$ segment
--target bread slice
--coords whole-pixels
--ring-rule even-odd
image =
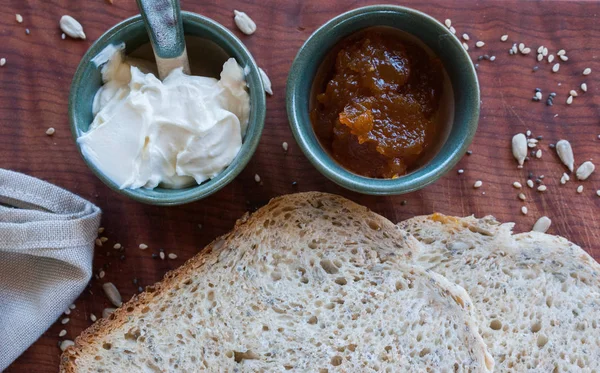
[[[492,217],[479,218],[456,218],[436,214],[410,219],[397,225],[410,233],[423,243],[424,248],[415,259],[419,263],[465,288],[473,300],[480,332],[489,347],[496,362],[495,372],[600,372],[600,265],[578,246],[560,237],[534,232],[512,235],[512,224],[500,224]]]
[[[421,245],[381,216],[340,197],[319,193],[303,193],[275,199],[250,217],[242,219],[231,233],[216,240],[182,267],[166,276],[164,280],[125,304],[108,318],[100,320],[82,334],[61,358],[60,372],[310,372],[491,372],[493,362],[473,321],[471,301],[464,290],[438,275],[407,264]]]

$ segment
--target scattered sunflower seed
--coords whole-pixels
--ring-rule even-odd
[[[143,243],[142,242],[139,246],[139,249],[144,250],[146,250],[148,247],[149,246]]]
[[[566,101],[566,103],[567,105],[571,105],[573,102],[573,96],[571,95],[570,94]]]
[[[477,41],[476,43],[476,47],[479,48],[483,47],[485,44],[485,42],[481,41]]]
[[[118,290],[114,284],[110,282],[109,282],[102,284],[102,287],[106,295],[111,302],[111,303],[117,307],[119,307],[123,304],[121,295],[120,294]]]
[[[4,66],[6,63],[6,58],[0,58],[0,67]]]
[[[55,131],[56,130],[52,127],[51,127],[47,129],[46,132],[47,135],[50,136],[54,135]]]
[[[523,201],[527,200],[526,199],[526,195],[523,193],[519,193],[518,196],[519,199]]]
[[[593,173],[595,169],[595,165],[590,161],[586,161],[577,169],[576,174],[578,180],[585,180]]]
[[[518,162],[518,167],[522,169],[525,158],[527,155],[527,140],[525,135],[521,133],[513,136],[512,141],[512,152],[514,157]]]
[[[545,192],[547,189],[548,188],[544,185],[540,185],[539,187],[538,185],[537,191],[541,192]]]
[[[576,97],[578,96],[578,94],[575,90],[571,90],[569,93],[571,96]]]
[[[115,249],[121,249],[122,247],[122,245],[120,243],[116,243],[113,247]]]
[[[538,160],[539,159],[542,157],[542,150],[540,149],[539,148],[535,154],[535,156]]]
[[[114,308],[104,308],[102,312],[102,317],[105,318],[109,317],[110,315],[116,311],[116,309]]]
[[[534,182],[530,179],[528,180],[527,181],[527,185],[529,188],[533,188],[534,186]]]
[[[77,38],[86,39],[86,36],[83,30],[82,26],[77,20],[72,17],[68,15],[63,15],[60,20],[59,23],[61,30],[67,35],[73,38]]]
[[[568,56],[564,55],[562,55],[558,57],[563,61],[568,61]]]
[[[444,23],[445,23],[446,27],[449,28],[452,26],[451,20],[450,19],[446,19]]]
[[[26,35],[30,35],[30,31],[27,27],[25,30]]]
[[[521,208],[521,212],[523,215],[527,215],[528,211],[528,208],[526,206],[522,206]]]
[[[542,54],[543,52],[544,47],[543,45],[539,47],[538,46],[537,52],[538,54]]]
[[[574,157],[572,148],[570,143],[566,140],[561,140],[556,143],[556,150],[559,157],[565,166],[572,172],[574,169]]]
[[[61,324],[65,325],[66,324],[70,321],[70,318],[64,318],[61,320]]]
[[[98,275],[99,278],[101,279],[105,277],[105,271],[101,270]]]
[[[476,188],[476,189],[481,187],[482,186],[482,182],[481,180],[477,180],[474,184],[473,187]]]
[[[254,179],[256,183],[260,183],[261,179],[259,175],[257,174],[255,174]]]
[[[234,10],[234,21],[236,25],[244,34],[249,35],[253,34],[256,30],[256,25],[254,21],[245,13],[240,11]]]
[[[560,68],[560,65],[561,64],[557,63],[553,65],[552,70],[554,73],[558,72]]]
[[[93,313],[91,314],[90,315],[90,319],[93,323],[94,322],[98,319],[97,318]]]
[[[59,346],[60,350],[64,352],[67,348],[74,345],[75,343],[71,340],[64,340],[60,342]]]
[[[536,92],[534,97],[535,97],[537,101],[541,100],[542,98],[542,93],[540,92]]]
[[[544,47],[542,51],[542,53],[544,57],[548,56],[548,48]]]
[[[600,198],[600,189],[596,191],[597,196],[599,196]]]
[[[531,51],[532,50],[528,47],[525,48],[520,52],[525,55],[526,55],[530,53]]]
[[[169,259],[177,259],[177,255],[173,253],[169,253],[168,256]]]
[[[66,309],[64,312],[65,315],[70,315],[71,314],[71,310],[70,309]]]
[[[522,188],[522,184],[520,182],[516,181],[513,184],[512,183],[513,187],[517,189],[521,189]]]
[[[456,34],[456,31],[454,27],[452,25],[449,29],[449,30],[452,34]]]
[[[543,60],[544,56],[542,54],[538,54],[537,57],[537,61],[540,62]]]
[[[584,69],[582,74],[585,76],[589,75],[589,73],[590,75],[592,71],[591,68],[586,68]]]
[[[282,145],[283,151],[286,152],[288,151],[289,146],[287,142],[283,142]]]
[[[64,33],[61,34],[61,39],[64,40],[66,39],[66,34]]]
[[[525,48],[525,44],[523,43],[519,43],[518,48],[518,49],[521,53]]]
[[[556,54],[559,56],[567,54],[565,53],[567,52],[563,49],[559,50]]]
[[[502,42],[506,42],[507,41],[509,36],[506,34],[504,35],[502,35],[500,39]]]
[[[462,37],[465,41],[469,41],[470,39],[469,35],[465,33],[462,35]]]
[[[550,227],[551,223],[551,221],[547,216],[543,216],[537,220],[532,229],[532,231],[540,232],[543,233],[547,232]]]
[[[108,240],[108,238],[106,237],[100,237],[100,241],[103,243],[107,242]]]
[[[161,260],[164,260],[165,259],[165,255],[164,251],[160,251],[159,255]]]
[[[569,175],[567,173],[563,173],[562,178],[561,176],[560,182],[562,185],[566,184],[566,183],[571,180],[570,179]]]
[[[270,95],[272,96],[273,94],[272,88],[272,84],[269,77],[268,77],[266,73],[263,69],[259,67],[259,71],[265,92]]]
[[[587,92],[587,85],[586,83],[582,83],[580,87],[583,92]]]
[[[96,240],[95,238],[95,245],[99,247],[103,246],[102,245],[102,241],[101,240],[97,238]]]
[[[63,329],[59,332],[58,336],[60,337],[64,337],[67,333],[68,332],[64,329]]]
[[[555,55],[549,55],[548,58],[548,63],[552,63],[553,62],[555,57],[553,56]],[[543,58],[543,55],[542,56]]]
[[[577,192],[577,193],[581,194],[582,193],[584,189],[583,185],[579,185],[576,190]]]
[[[105,230],[105,228],[103,227],[99,227],[98,230],[98,234],[102,234]]]
[[[463,42],[462,44],[464,49],[467,51],[469,50],[469,46],[467,45],[468,44]]]
[[[15,16],[16,20],[18,23],[22,23],[23,22],[23,18],[20,14],[16,14]]]
[[[463,169],[459,169],[457,172],[459,175],[464,173],[464,170]]]
[[[491,56],[490,59],[490,61],[493,61],[491,62],[495,61],[496,57],[497,56]]]

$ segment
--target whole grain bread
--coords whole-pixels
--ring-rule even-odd
[[[421,245],[384,218],[343,198],[323,193],[302,193],[277,198],[251,216],[240,220],[232,232],[216,240],[182,267],[166,275],[165,279],[125,304],[109,317],[100,320],[82,334],[61,356],[60,372],[310,372],[491,372],[493,361],[474,323],[472,304],[464,289],[433,273],[407,263],[417,255]]]
[[[423,245],[423,249],[415,258],[417,263],[442,275],[466,289],[473,301],[480,333],[484,338],[496,362],[495,372],[600,372],[600,265],[578,246],[560,237],[534,232],[512,235],[513,224],[501,224],[492,217],[477,219],[473,217],[458,218],[436,214],[412,218],[397,225],[415,236]]]

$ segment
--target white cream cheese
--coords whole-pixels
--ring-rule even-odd
[[[83,155],[121,188],[154,188],[158,186],[169,188],[181,188],[195,183],[199,184],[216,176],[230,164],[240,150],[248,121],[250,104],[243,70],[232,57],[226,61],[219,80],[213,78],[185,75],[180,68],[173,71],[161,82],[151,71],[156,68],[146,61],[125,58],[124,44],[117,46],[108,46],[92,61],[99,65],[104,64],[102,71],[104,85],[97,91],[93,104],[94,119],[87,132],[78,139]]]

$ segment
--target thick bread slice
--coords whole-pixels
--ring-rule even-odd
[[[511,235],[512,224],[500,224],[491,217],[476,219],[472,217],[456,218],[435,214],[431,216],[418,217],[399,223],[399,227],[411,233],[424,244],[424,249],[415,259],[419,263],[464,287],[473,300],[480,331],[496,362],[495,372],[600,372],[600,265],[578,246],[560,237],[534,232]]]
[[[125,304],[107,319],[102,319],[83,333],[61,358],[61,372],[285,372],[490,372],[494,364],[473,321],[471,302],[464,290],[438,275],[406,264],[421,246],[416,240],[397,229],[392,223],[362,207],[340,197],[319,193],[303,193],[274,199],[269,204],[238,224],[231,233],[217,240],[179,269],[167,275],[163,281]]]

